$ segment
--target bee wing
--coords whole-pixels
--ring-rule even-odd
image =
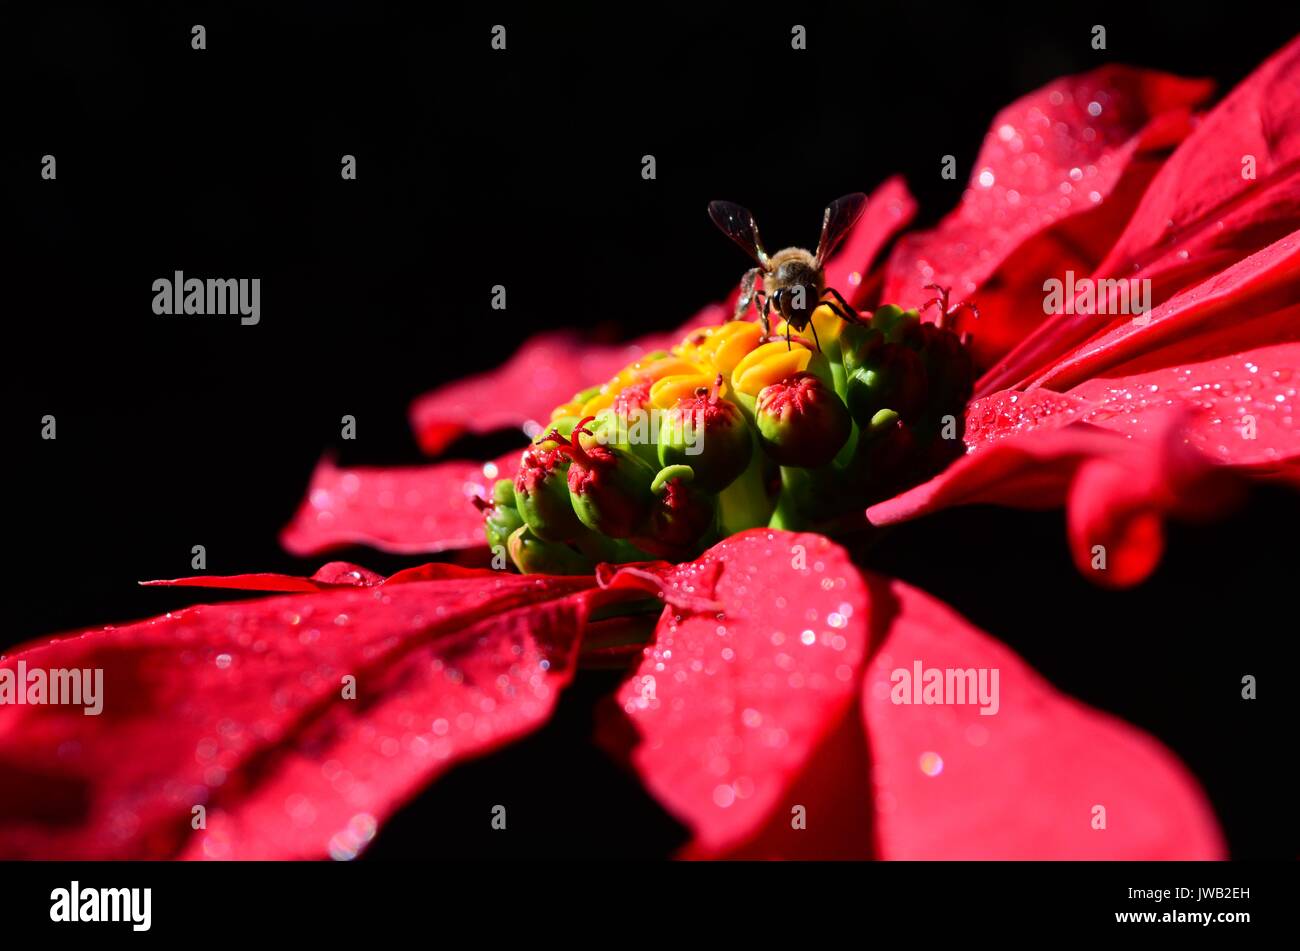
[[[825,209],[822,229],[815,257],[815,267],[820,269],[842,240],[856,223],[865,208],[867,197],[863,192],[855,192],[836,199]]]
[[[751,257],[766,269],[768,264],[768,256],[762,246],[756,222],[751,212],[739,205],[725,201],[714,201],[709,204],[709,214],[714,223],[730,238],[746,251]]]

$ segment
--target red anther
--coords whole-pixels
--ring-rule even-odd
[[[558,433],[557,429],[554,428],[539,440],[539,444],[550,442],[557,443],[556,449],[561,451],[570,445],[570,440]]]
[[[935,290],[939,295],[927,301],[918,309],[918,313],[922,313],[931,306],[937,303],[941,305],[941,311],[946,313],[948,309],[948,304],[950,288],[943,287],[937,284],[926,284],[923,289]]]
[[[649,405],[649,394],[652,384],[649,380],[629,385],[621,390],[615,397],[610,408],[616,413],[622,415],[629,415],[647,409]]]
[[[557,443],[555,450],[584,466],[590,466],[593,460],[583,449],[579,441],[579,435],[586,435],[591,436],[595,435],[585,428],[586,424],[595,420],[596,416],[588,416],[580,421],[573,429],[571,435],[567,440],[554,429],[544,437],[543,442],[553,442]]]
[[[495,502],[478,495],[472,497],[471,502],[480,512],[487,512],[495,509]]]
[[[972,301],[965,300],[952,307],[949,306],[950,289],[936,284],[928,284],[923,288],[937,291],[937,296],[927,301],[918,308],[918,314],[922,314],[932,306],[939,304],[939,314],[935,322],[937,327],[944,329],[946,321],[951,318],[955,321],[957,314],[964,309],[970,310],[977,320],[980,316],[978,308]]]
[[[723,375],[720,372],[716,377],[709,396],[709,401],[711,405],[716,405],[719,398],[724,379]]]

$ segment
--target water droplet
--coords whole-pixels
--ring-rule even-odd
[[[920,756],[918,763],[919,767],[924,774],[931,777],[935,777],[941,774],[944,767],[944,763],[942,757],[937,753],[931,751],[927,751]]]

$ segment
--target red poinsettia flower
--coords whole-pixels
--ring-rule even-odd
[[[921,591],[856,567],[844,549],[820,534],[757,528],[727,536],[695,559],[616,564],[565,577],[431,564],[386,577],[336,562],[309,578],[261,575],[168,582],[279,593],[256,600],[201,607],[32,645],[0,660],[0,671],[103,669],[103,713],[88,717],[79,706],[0,705],[0,855],[34,857],[355,857],[394,810],[448,768],[538,728],[583,662],[631,654],[634,664],[602,733],[658,800],[692,832],[684,856],[947,858],[1216,858],[1225,848],[1198,786],[1168,752],[1144,734],[1059,694],[1009,651]],[[971,352],[985,372],[965,413],[965,454],[928,481],[869,507],[872,523],[896,522],[963,501],[1067,508],[1070,540],[1081,567],[1103,584],[1139,582],[1158,560],[1165,516],[1214,514],[1239,475],[1295,480],[1298,451],[1292,372],[1300,350],[1300,42],[1290,44],[1204,116],[1205,84],[1117,66],[1057,81],[997,115],[959,208],[931,232],[902,238],[881,268],[869,266],[914,210],[901,182],[881,185],[827,273],[859,309],[925,304],[933,284],[980,303]],[[341,469],[323,462],[283,542],[302,555],[356,542],[403,553],[487,549],[477,507],[519,463],[519,452],[488,463],[443,462],[412,469]],[[465,427],[519,426],[537,435],[580,378],[595,382],[680,339],[681,333],[617,348],[588,348],[556,336],[533,339],[499,372],[444,388],[417,402],[412,417],[425,449],[440,452]],[[1045,284],[1069,273],[1088,281],[1151,280],[1150,311],[1108,315],[1081,296],[1045,319]],[[928,670],[957,672],[984,703],[930,703]],[[716,325],[731,308],[711,307],[687,326]],[[660,609],[647,632],[645,605]]]

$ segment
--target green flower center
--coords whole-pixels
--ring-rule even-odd
[[[836,533],[865,528],[865,507],[930,477],[963,452],[963,412],[972,392],[974,373],[965,338],[950,326],[964,304],[949,310],[946,292],[939,290],[937,322],[923,322],[918,311],[883,305],[864,324],[846,323],[821,306],[812,318],[821,347],[800,338],[765,339],[756,324],[741,320],[691,331],[679,346],[630,365],[605,384],[588,388],[554,411],[551,429],[526,452],[518,477],[497,484],[492,503],[483,505],[488,543],[505,547],[519,571],[555,573],[591,572],[598,563],[692,558],[722,538],[754,526]]]

